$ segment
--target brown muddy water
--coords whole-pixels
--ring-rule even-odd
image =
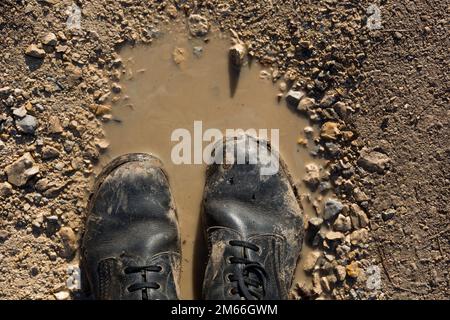
[[[206,246],[201,227],[200,212],[205,176],[205,165],[175,165],[171,159],[172,148],[178,143],[171,141],[172,132],[179,128],[189,129],[193,137],[194,121],[202,121],[203,131],[209,128],[217,128],[225,134],[225,129],[279,129],[281,154],[295,180],[299,182],[305,173],[305,165],[312,162],[324,166],[324,161],[312,157],[309,152],[314,145],[313,138],[309,136],[308,147],[297,144],[298,138],[308,138],[304,133],[304,127],[310,125],[308,121],[287,107],[284,101],[277,101],[279,83],[274,84],[259,65],[252,63],[244,66],[237,82],[230,79],[228,64],[228,52],[230,40],[217,33],[210,36],[208,43],[198,39],[189,39],[185,31],[168,31],[150,46],[127,47],[122,50],[121,55],[124,65],[120,83],[122,90],[113,99],[113,118],[119,121],[110,121],[104,125],[105,135],[111,145],[101,157],[100,167],[119,155],[132,152],[144,152],[156,155],[163,161],[167,172],[177,208],[182,240],[182,251],[181,298],[186,299],[200,298],[204,265],[206,261]],[[294,282],[302,281],[310,285],[311,279],[303,271],[301,258]],[[302,201],[305,219],[316,215],[310,201]],[[203,51],[199,57],[194,52],[194,47],[202,47]],[[308,190],[300,183],[301,194],[309,194]],[[304,246],[303,257],[312,249]],[[235,90],[233,98],[231,92],[234,86]]]

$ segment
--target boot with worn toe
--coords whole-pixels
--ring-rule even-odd
[[[171,194],[167,177],[159,159],[146,154],[128,154],[113,160],[101,173],[97,179],[89,201],[88,216],[82,246],[82,268],[94,298],[120,300],[177,299],[179,294],[178,284],[181,258],[180,239],[175,206]]]
[[[241,135],[237,137],[227,139],[215,146],[213,153],[216,162],[208,167],[203,202],[203,222],[207,238],[209,254],[203,285],[203,298],[208,299],[231,299],[268,300],[287,299],[303,240],[304,234],[301,209],[296,192],[292,185],[284,164],[275,150],[271,151],[270,143],[247,135]],[[261,170],[270,164],[279,163],[278,171],[268,175]],[[222,164],[218,154],[225,157]]]

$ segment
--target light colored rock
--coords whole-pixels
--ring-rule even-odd
[[[292,106],[297,108],[301,99],[304,97],[305,93],[305,92],[298,90],[290,89],[292,90],[289,90],[286,96],[286,100],[288,104]]]
[[[310,188],[314,190],[316,189],[320,182],[320,170],[318,166],[314,163],[310,163],[305,166],[306,170],[306,173],[303,179],[304,183]]]
[[[13,189],[10,183],[6,182],[2,182],[4,183],[0,183],[0,198],[5,198],[13,194]]]
[[[16,125],[20,131],[21,131],[27,134],[34,134],[36,129],[38,125],[37,121],[35,117],[30,115],[27,115],[22,118],[23,119],[16,120]]]
[[[321,138],[329,140],[336,140],[337,138],[340,134],[339,125],[338,123],[329,121],[330,122],[327,122],[322,125],[320,134]]]
[[[210,26],[208,19],[198,14],[191,14],[188,18],[188,25],[190,33],[194,36],[200,37],[205,36],[208,34]]]
[[[347,272],[345,267],[340,265],[337,265],[335,268],[335,273],[339,281],[344,281],[346,277]]]
[[[229,54],[230,64],[236,69],[240,69],[245,61],[245,57],[247,53],[247,49],[244,44],[238,43],[237,43],[229,49]]]
[[[178,65],[179,65],[186,61],[186,52],[184,48],[182,48],[176,47],[172,53],[172,57],[174,62]]]
[[[369,224],[369,220],[367,216],[363,210],[356,204],[352,204],[350,207],[350,216],[352,223],[354,229],[364,228],[365,227]]]
[[[63,132],[63,127],[62,127],[59,119],[55,116],[50,116],[48,123],[48,127],[47,128],[49,132],[54,134],[58,134]]]
[[[20,187],[26,184],[28,180],[39,172],[39,166],[36,165],[33,158],[30,153],[25,153],[24,155],[10,165],[6,166],[5,171],[8,177],[8,182],[16,186]]]
[[[26,49],[25,54],[28,56],[35,58],[41,59],[45,57],[45,51],[34,44],[32,44]]]
[[[316,103],[315,99],[308,97],[303,97],[299,102],[297,109],[300,111],[306,112],[312,108],[316,105]]]
[[[334,231],[328,231],[325,236],[325,239],[331,241],[342,241],[345,237],[343,233]]]
[[[368,230],[364,228],[362,228],[351,233],[350,236],[350,241],[352,245],[360,245],[366,243],[368,239],[369,235]]]
[[[49,46],[56,46],[57,42],[57,38],[55,34],[51,32],[44,36],[42,40],[42,44]]]
[[[333,229],[337,231],[346,232],[351,230],[352,226],[351,218],[343,215],[341,214],[339,214],[337,218],[333,224]]]
[[[70,258],[74,255],[78,247],[77,242],[77,238],[75,232],[69,227],[62,227],[59,232],[64,248],[62,255],[63,257]]]
[[[386,170],[388,165],[391,159],[386,155],[380,152],[376,151],[371,151],[367,148],[363,148],[360,153],[360,157],[357,162],[359,166],[366,170],[365,171],[382,173]]]
[[[307,255],[303,264],[303,267],[306,272],[311,272],[314,268],[317,261],[321,254],[320,252],[316,251],[312,251]]]
[[[54,293],[54,295],[57,300],[68,300],[70,297],[70,293],[67,291],[61,291]]]

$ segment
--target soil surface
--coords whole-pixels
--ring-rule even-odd
[[[3,0],[0,6],[0,299],[57,299],[86,298],[79,285],[78,248],[84,225],[86,202],[100,154],[107,148],[102,123],[112,121],[113,93],[118,92],[124,64],[119,55],[121,47],[139,44],[150,45],[163,29],[176,23],[186,24],[186,34],[207,41],[211,29],[217,29],[244,44],[250,58],[257,60],[267,69],[272,80],[285,82],[287,89],[280,88],[280,98],[286,98],[300,114],[320,127],[320,138],[316,139],[316,153],[327,161],[326,170],[319,175],[312,169],[303,181],[312,191],[330,183],[338,198],[315,207],[319,218],[306,223],[312,246],[317,250],[307,256],[302,266],[312,279],[312,288],[300,282],[294,285],[292,299],[332,298],[339,299],[449,299],[449,293],[449,212],[450,160],[449,58],[449,5],[444,1],[351,1],[239,0],[181,1],[85,0]]]

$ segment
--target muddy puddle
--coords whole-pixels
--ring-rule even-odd
[[[228,60],[229,39],[219,34],[212,34],[207,41],[189,39],[185,31],[166,32],[150,46],[141,46],[122,49],[123,70],[120,82],[121,92],[113,96],[113,120],[104,125],[106,138],[111,144],[101,158],[99,168],[118,155],[131,152],[146,152],[156,155],[163,161],[168,174],[177,207],[182,239],[182,251],[183,259],[181,281],[181,297],[185,299],[200,298],[206,249],[200,224],[200,210],[204,183],[205,165],[176,165],[171,160],[172,148],[178,143],[171,141],[172,131],[183,127],[193,134],[195,121],[202,121],[202,129],[216,128],[225,133],[225,129],[279,129],[281,154],[296,181],[300,182],[305,172],[305,165],[312,162],[324,166],[324,161],[312,157],[310,152],[314,145],[313,136],[304,134],[304,128],[310,125],[308,121],[287,107],[284,100],[278,101],[279,83],[273,83],[264,71],[271,73],[254,62],[243,67],[238,82],[230,80]],[[311,283],[310,278],[302,271],[301,263],[297,269],[295,283],[299,281]],[[316,215],[311,203],[304,199],[303,204],[306,218]],[[298,138],[308,139],[307,146],[298,144]],[[303,195],[309,193],[301,182],[300,190]],[[305,255],[312,249],[305,247],[301,256]]]

